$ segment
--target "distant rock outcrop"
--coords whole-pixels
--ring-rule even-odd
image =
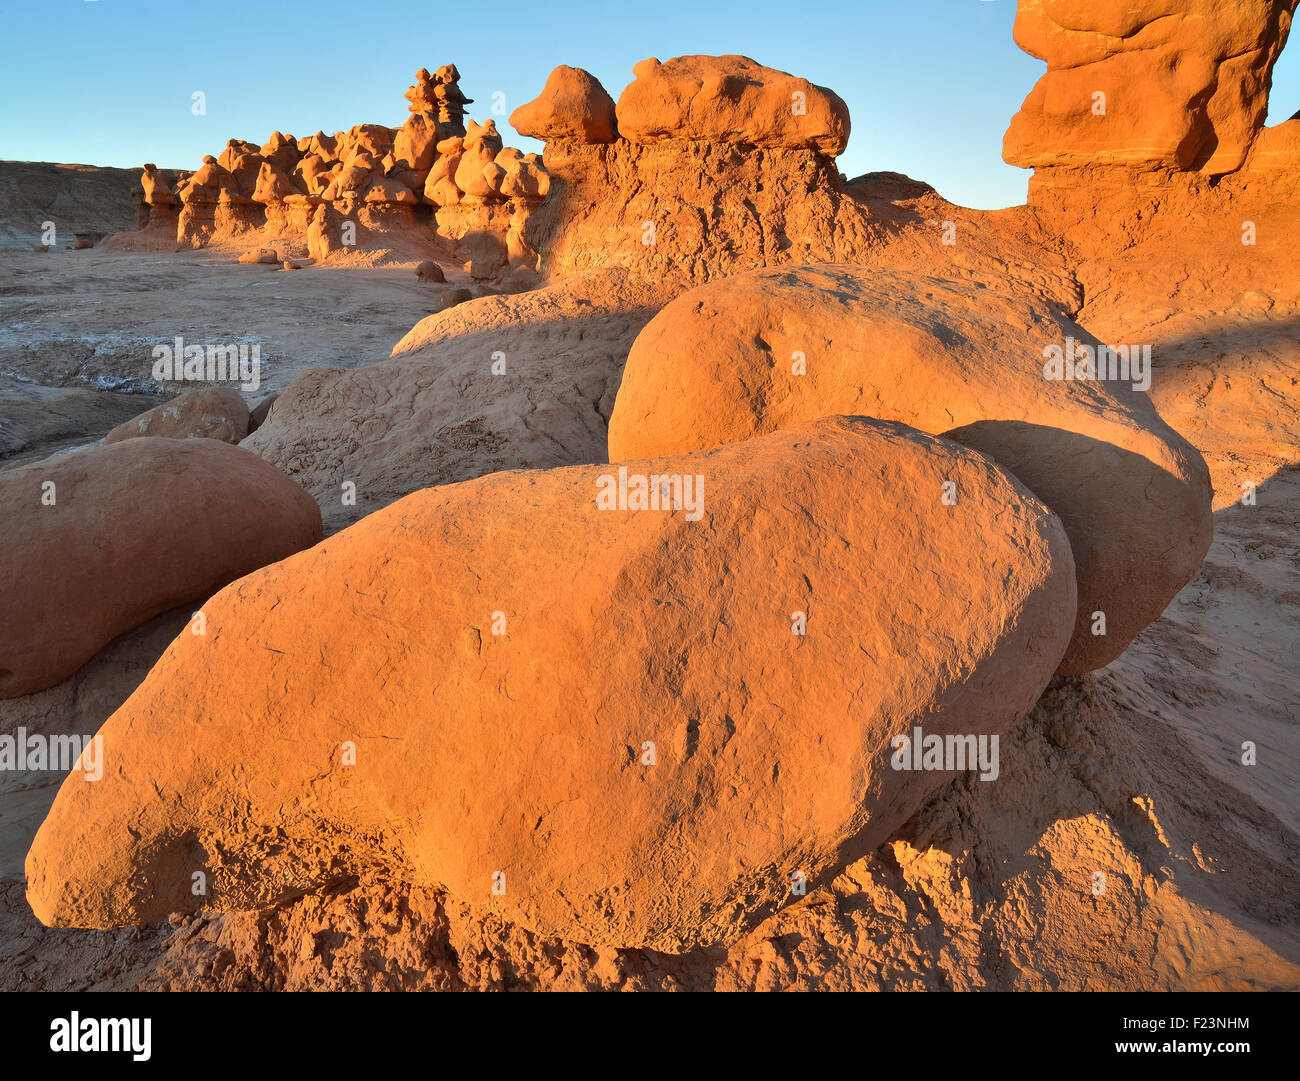
[[[537,268],[537,252],[522,238],[531,210],[546,197],[550,180],[539,156],[504,147],[492,121],[465,126],[465,107],[472,103],[458,88],[459,73],[454,65],[443,65],[434,76],[422,68],[407,93],[410,116],[400,128],[365,123],[329,136],[322,132],[298,140],[277,130],[261,146],[232,138],[219,157],[207,156],[197,172],[180,176],[174,187],[147,165],[141,180],[151,231],[171,229],[181,247],[203,247],[214,242],[264,240],[291,254],[324,261],[352,251],[395,248],[405,255],[440,247],[445,255],[458,253],[467,234],[485,231],[495,233],[509,250],[508,266]]]
[[[135,181],[131,170],[76,164],[58,164],[43,162],[0,161],[0,247],[20,247],[27,250],[47,246],[55,250],[71,245],[76,232],[87,232],[96,239],[138,226],[137,212],[132,203],[132,191]]]

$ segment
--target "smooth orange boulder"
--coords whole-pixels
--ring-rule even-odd
[[[0,509],[6,525],[0,537],[0,698],[24,695],[49,687],[70,675],[115,637],[180,604],[203,600],[230,581],[316,543],[323,533],[317,503],[291,479],[249,451],[210,439],[141,438],[98,447],[0,472]]]
[[[1075,598],[1070,549],[1060,522],[1014,478],[981,454],[903,427],[859,418],[831,418],[732,447],[634,464],[501,473],[412,494],[304,553],[236,582],[205,605],[207,636],[179,635],[134,695],[103,725],[106,776],[92,785],[76,775],[64,784],[27,857],[28,901],[45,924],[102,927],[150,921],[179,909],[249,909],[378,864],[414,883],[443,885],[459,898],[540,932],[596,944],[678,951],[739,937],[760,918],[883,842],[960,768],[897,768],[898,738],[923,732],[986,746],[1034,704],[1068,644]]]
[[[1145,394],[1131,389],[1151,376],[1130,368],[1127,379],[1048,379],[1049,350],[1101,344],[1044,302],[907,272],[821,264],[795,268],[772,268],[735,276],[693,289],[669,304],[642,330],[630,351],[608,430],[611,461],[669,454],[740,441],[827,414],[853,413],[895,420],[982,450],[1007,467],[1059,515],[1069,534],[1079,575],[1077,626],[1060,672],[1074,675],[1101,667],[1117,657],[1146,625],[1154,621],[1200,566],[1213,534],[1209,473],[1200,454],[1161,420]],[[1085,374],[1082,359],[1069,374]]]

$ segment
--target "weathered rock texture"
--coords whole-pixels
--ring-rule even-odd
[[[609,426],[610,460],[650,457],[740,441],[823,415],[849,413],[886,418],[965,443],[1004,464],[1060,516],[1069,534],[1079,575],[1078,623],[1060,671],[1075,674],[1101,667],[1117,657],[1196,572],[1212,538],[1211,491],[1205,463],[1195,449],[1161,421],[1145,395],[1132,390],[1131,381],[1048,380],[1044,375],[1046,347],[1067,348],[1067,338],[1097,348],[1096,339],[1043,303],[909,273],[826,265],[759,271],[702,286],[679,297],[648,323],[631,349]],[[1097,634],[1096,612],[1105,613],[1104,633]]]
[[[112,927],[194,908],[193,873],[206,874],[208,907],[243,909],[380,864],[419,884],[440,884],[531,928],[597,944],[679,950],[734,939],[789,898],[796,875],[815,883],[884,842],[953,772],[891,769],[892,738],[920,725],[935,735],[1001,734],[1033,705],[1068,643],[1075,597],[1071,552],[1060,522],[1016,481],[984,456],[900,426],[853,418],[832,418],[738,446],[636,465],[639,473],[703,476],[700,513],[598,509],[602,466],[502,474],[414,494],[311,551],[238,582],[206,604],[207,636],[181,636],[101,734],[117,765],[97,784],[66,781],[27,858],[28,900],[44,923]],[[940,484],[954,477],[967,497],[955,508],[940,502]],[[806,612],[806,634],[792,634],[791,612]]]
[[[227,388],[205,388],[183,393],[175,399],[148,411],[117,426],[105,436],[104,443],[109,444],[140,437],[162,437],[176,439],[199,438],[213,439],[236,444],[248,434],[250,422],[249,410],[242,396],[237,391]]]
[[[1014,37],[1023,49],[1048,63],[1048,68],[1013,120],[1004,140],[1004,157],[1009,163],[1047,171],[1038,183],[1053,181],[1052,170],[1112,165],[1138,171],[1191,171],[1214,175],[1239,169],[1264,123],[1273,66],[1286,40],[1297,0],[1253,0],[1239,3],[1199,0],[1019,0]]]
[[[526,239],[551,276],[614,265],[676,289],[764,266],[828,261],[930,267],[941,260],[952,277],[1005,281],[1045,296],[1071,310],[1079,304],[1066,269],[1041,262],[1038,246],[1027,239],[1035,223],[1020,210],[1001,212],[1012,229],[944,201],[931,187],[895,173],[875,173],[845,181],[831,156],[849,131],[844,104],[829,91],[739,57],[686,57],[660,64],[650,60],[620,98],[619,111],[637,117],[630,134],[620,128],[612,142],[560,121],[569,114],[556,103],[576,101],[574,116],[600,112],[607,95],[596,80],[578,69],[557,68],[542,95],[511,117],[548,142],[545,155],[550,194],[528,218]],[[807,112],[793,114],[794,93],[803,93]]]
[[[0,540],[0,698],[28,694],[64,680],[118,635],[181,603],[204,599],[227,582],[316,543],[321,534],[319,509],[305,491],[269,464],[247,451],[211,439],[132,439],[0,472],[0,505],[6,525]]]

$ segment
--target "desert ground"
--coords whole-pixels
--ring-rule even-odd
[[[1235,83],[1243,55],[1266,74],[1285,43],[1294,2],[1249,3],[1196,33],[1203,3],[1145,25],[1051,26],[1043,5],[1022,5],[1016,40],[1049,64],[1003,144],[1007,161],[1035,169],[1027,205],[987,212],[956,206],[919,177],[838,173],[849,113],[832,90],[737,56],[641,63],[622,94],[564,66],[511,123],[547,142],[542,157],[521,155],[461,112],[451,66],[416,74],[406,126],[232,143],[192,174],[0,162],[0,499],[5,503],[0,735],[104,737],[105,774],[0,768],[0,990],[1299,990],[1300,977],[1300,118],[1266,128],[1267,77]],[[893,736],[918,726],[1001,738],[996,779],[952,767],[915,775],[888,765]],[[618,466],[705,478],[702,521],[682,507],[601,514],[600,479]],[[1043,109],[1043,92],[1069,95],[1074,33],[1108,40],[1088,78],[1151,95],[1146,112],[1116,111],[1095,135],[1086,94],[1064,114]],[[176,340],[258,345],[258,382],[158,379],[155,347]],[[1149,345],[1150,378],[1056,382],[1044,374],[1045,345]],[[1224,91],[1155,97],[1124,58],[1190,47]],[[34,252],[44,186],[69,207],[65,241]],[[39,502],[51,479],[66,511]],[[808,111],[784,114],[794,86]]]

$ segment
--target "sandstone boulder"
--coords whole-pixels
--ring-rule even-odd
[[[442,283],[446,281],[445,275],[441,267],[434,260],[424,260],[416,268],[417,279],[422,282]]]
[[[153,163],[147,163],[143,169],[141,180],[144,197],[144,201],[150,205],[161,206],[172,205],[176,203],[176,196],[166,178]]]
[[[466,269],[471,277],[477,280],[483,280],[493,277],[509,265],[509,254],[507,245],[501,237],[490,231],[476,231],[466,235],[462,240],[462,247],[470,254]]]
[[[64,680],[116,636],[179,604],[204,600],[224,584],[313,544],[321,537],[320,511],[310,496],[277,469],[248,451],[212,440],[133,439],[0,472],[0,503],[6,524],[0,545],[0,698],[28,694]]]
[[[231,175],[234,179],[240,194],[249,198],[253,198],[263,167],[269,162],[259,153],[239,154],[233,157],[228,167]]]
[[[290,196],[298,193],[290,178],[270,163],[265,161],[261,164],[252,194],[253,201],[265,204],[284,201]]]
[[[271,134],[266,143],[259,148],[259,155],[279,172],[288,173],[292,171],[303,153],[298,146],[298,141],[292,136],[276,131]]]
[[[152,409],[115,427],[105,436],[104,443],[109,444],[140,437],[160,437],[172,439],[203,438],[238,444],[249,432],[249,409],[240,393],[230,388],[204,388],[183,393],[175,399]]]
[[[454,180],[464,150],[464,141],[462,137],[453,136],[443,140],[437,144],[437,155],[426,179],[423,195],[425,202],[441,207],[456,205],[460,199],[461,193]]]
[[[545,141],[572,139],[587,143],[611,143],[618,137],[615,103],[600,82],[588,72],[580,68],[561,65],[552,70],[539,97],[514,110],[509,119],[512,127],[521,134]]]
[[[313,153],[303,157],[295,167],[293,177],[307,194],[319,195],[325,190],[330,180],[330,170],[336,163]]]
[[[396,180],[390,177],[380,176],[375,179],[366,190],[364,199],[367,203],[416,205],[419,201],[418,197],[409,189]]]
[[[435,314],[441,313],[459,305],[475,299],[474,294],[469,288],[463,286],[447,290],[440,295],[435,306]]]
[[[395,136],[393,154],[413,171],[426,173],[433,163],[436,153],[436,145],[439,140],[437,123],[425,115],[416,113],[411,115]]]
[[[316,155],[327,160],[336,157],[337,137],[327,135],[321,131],[317,131],[314,135],[298,139],[298,148],[305,155]]]
[[[516,148],[505,147],[498,153],[492,163],[485,166],[484,175],[491,189],[505,198],[516,199],[531,203],[539,201],[549,193],[550,176],[537,154],[523,154]]]
[[[600,509],[606,466],[502,474],[414,494],[316,548],[236,583],[206,604],[207,636],[180,635],[140,688],[101,730],[110,761],[102,781],[66,780],[27,857],[28,901],[45,924],[103,927],[144,922],[196,907],[192,875],[205,874],[208,908],[247,910],[379,864],[537,931],[597,945],[679,951],[736,939],[774,909],[882,843],[956,773],[893,768],[897,736],[988,737],[1005,732],[1039,697],[1069,639],[1075,590],[1069,545],[1058,520],[1010,475],[979,453],[902,427],[858,418],[831,418],[737,446],[635,465],[635,474],[691,477],[678,511]],[[944,480],[957,479],[965,499],[949,508],[939,498]]]
[[[1077,625],[1061,674],[1077,674],[1109,664],[1162,610],[1197,570],[1212,538],[1209,474],[1199,453],[1161,420],[1146,396],[1124,380],[1048,380],[1045,350],[1073,341],[1096,349],[1096,340],[1045,303],[911,273],[825,264],[811,267],[763,270],[722,280],[684,293],[646,325],[629,353],[609,428],[610,461],[659,456],[744,440],[825,414],[855,413],[893,420],[964,443],[999,460],[1060,516],[1070,537],[1079,578]]]
[[[847,105],[833,91],[738,55],[719,56],[683,56],[661,63],[652,57],[634,66],[635,79],[621,93],[616,109],[618,134],[635,143],[649,143],[667,139],[690,140],[716,144],[740,144],[765,148],[812,149],[833,157],[843,152],[849,138],[850,120]]]

